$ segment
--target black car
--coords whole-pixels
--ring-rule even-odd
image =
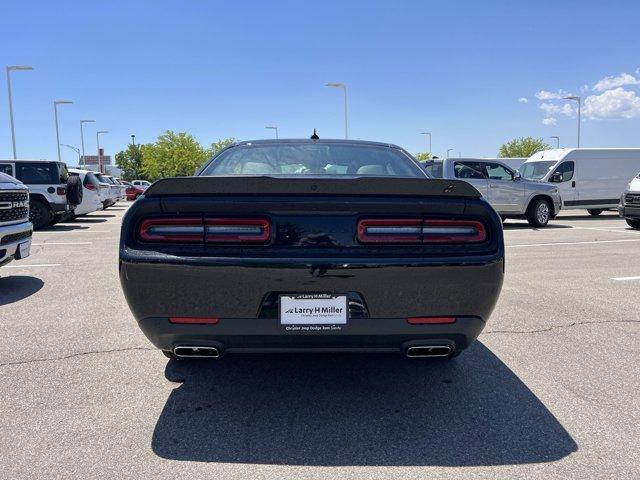
[[[192,177],[162,179],[151,186],[129,209],[122,224],[119,267],[121,283],[130,308],[147,338],[170,358],[213,357],[235,352],[347,351],[401,352],[412,357],[452,357],[470,345],[484,327],[500,294],[504,271],[504,248],[501,219],[473,186],[463,181],[432,179],[404,149],[384,143],[341,140],[277,140],[239,142],[218,153]]]

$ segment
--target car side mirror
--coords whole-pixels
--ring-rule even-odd
[[[513,178],[514,181],[518,181],[522,179],[520,172],[516,170],[514,173]]]
[[[560,172],[554,172],[550,178],[551,182],[556,183],[561,183],[562,181],[562,173]]]

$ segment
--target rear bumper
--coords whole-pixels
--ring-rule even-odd
[[[618,205],[618,212],[620,217],[632,219],[640,219],[640,206],[626,206]]]
[[[376,351],[401,351],[414,342],[426,342],[451,345],[457,350],[465,349],[481,332],[497,301],[503,280],[503,256],[482,259],[376,259],[375,263],[352,259],[342,259],[340,264],[329,264],[318,260],[266,259],[222,259],[164,258],[159,253],[152,257],[126,249],[121,252],[120,279],[128,303],[143,332],[156,347],[168,351],[179,345],[214,346],[225,351],[351,350]],[[348,324],[338,331],[290,331],[282,327],[276,313],[264,313],[264,298],[273,293],[342,293],[357,292],[365,302],[368,318],[349,318]],[[415,316],[455,316],[456,323],[436,325],[409,325],[406,318]],[[184,325],[168,323],[171,316],[215,317],[220,319],[216,325]]]

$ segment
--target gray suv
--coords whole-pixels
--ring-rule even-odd
[[[0,173],[0,267],[11,261],[29,257],[33,226],[29,219],[29,192],[26,186],[11,176]]]
[[[559,213],[562,204],[558,189],[555,185],[544,182],[523,179],[518,172],[500,161],[474,158],[453,158],[443,160],[442,171],[443,178],[464,180],[476,187],[495,209],[503,219],[510,218],[526,218],[532,227],[543,227]]]

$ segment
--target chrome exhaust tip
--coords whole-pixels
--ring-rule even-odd
[[[446,357],[450,356],[453,352],[452,346],[446,345],[433,345],[431,346],[415,346],[407,348],[406,353],[407,357],[414,358],[422,358],[429,357],[433,358],[438,357]]]
[[[220,354],[219,350],[215,347],[205,346],[176,346],[173,351],[174,355],[178,358],[203,358],[212,359],[219,358]]]

